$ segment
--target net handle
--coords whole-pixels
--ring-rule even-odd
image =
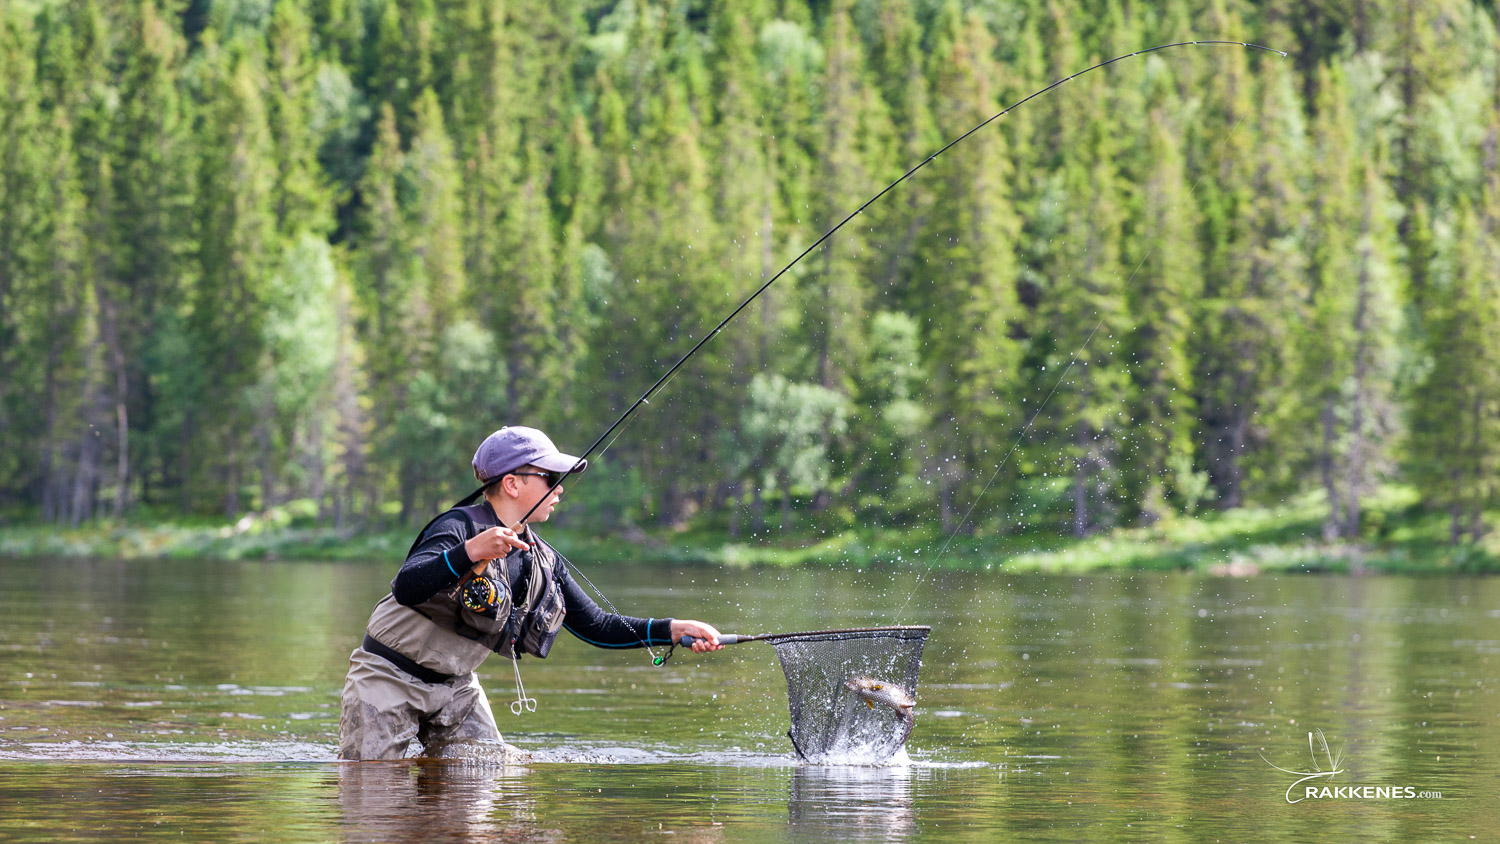
[[[717,641],[721,645],[731,645],[743,642],[755,641],[762,637],[752,635],[720,634]],[[685,635],[679,639],[678,644],[684,647],[690,647],[700,639],[689,635]]]
[[[753,641],[764,641],[773,642],[779,639],[813,636],[851,634],[905,632],[916,632],[929,633],[931,628],[924,625],[908,625],[902,626],[869,627],[783,633],[745,635],[741,634],[720,634],[718,641],[720,645],[730,645]],[[691,647],[698,638],[684,635],[679,641],[680,646]]]

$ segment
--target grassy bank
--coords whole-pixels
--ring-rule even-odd
[[[1164,520],[1151,526],[1119,528],[1082,539],[1037,531],[1006,535],[946,535],[934,524],[908,528],[856,525],[835,529],[801,526],[731,541],[722,525],[700,524],[679,529],[601,537],[575,528],[550,528],[544,533],[564,554],[581,561],[659,561],[740,565],[911,565],[959,569],[1081,572],[1106,569],[1191,570],[1239,576],[1268,571],[1388,572],[1393,573],[1500,572],[1500,535],[1487,536],[1481,543],[1448,544],[1448,518],[1419,509],[1413,491],[1389,486],[1368,503],[1364,534],[1357,541],[1323,542],[1320,529],[1326,506],[1313,494],[1275,507],[1251,507]],[[344,559],[396,564],[413,538],[409,529],[376,532],[315,526],[293,507],[245,517],[232,524],[154,520],[135,522],[101,521],[74,529],[32,524],[0,526],[0,554],[11,556],[56,556],[169,557],[213,559]]]

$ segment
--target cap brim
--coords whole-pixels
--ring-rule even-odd
[[[588,464],[586,460],[580,461],[580,458],[560,452],[531,460],[530,464],[547,471],[565,473],[581,473],[587,469]]]

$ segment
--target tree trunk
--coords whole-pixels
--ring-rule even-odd
[[[47,522],[60,521],[62,505],[59,486],[55,481],[58,443],[57,426],[57,389],[56,378],[57,356],[55,342],[49,352],[44,378],[43,405],[43,416],[45,421],[44,436],[41,451],[40,477],[42,484],[42,519]]]
[[[323,426],[320,412],[310,427],[309,439],[305,456],[305,466],[310,482],[306,492],[317,504],[319,522],[327,521],[328,508],[326,468],[323,456]]]
[[[1243,502],[1241,462],[1246,449],[1250,416],[1244,410],[1237,408],[1235,412],[1235,418],[1230,430],[1230,457],[1228,470],[1228,487],[1224,499],[1224,508],[1229,509],[1240,507]]]
[[[407,467],[403,466],[400,472],[399,501],[400,505],[399,516],[400,524],[404,526],[410,523],[415,507],[416,488],[412,476],[413,472]]]
[[[1354,355],[1354,387],[1352,399],[1350,430],[1351,441],[1346,464],[1347,486],[1347,516],[1340,533],[1348,539],[1358,536],[1362,514],[1361,499],[1371,467],[1373,446],[1366,424],[1367,414],[1375,412],[1369,390],[1371,345],[1368,326],[1369,290],[1370,281],[1368,266],[1373,257],[1365,253],[1357,279],[1356,303],[1353,324],[1356,340]],[[1367,211],[1365,232],[1370,228]]]
[[[814,513],[819,513],[824,511],[831,505],[832,495],[826,488],[819,488],[815,493],[811,505],[811,511]]]
[[[765,531],[765,505],[762,487],[757,483],[752,483],[751,526],[752,534],[759,535]]]
[[[668,484],[662,499],[662,506],[657,519],[659,525],[666,526],[671,526],[677,523],[682,504],[682,497],[675,476]]]
[[[96,426],[90,423],[80,436],[68,521],[70,527],[77,527],[83,520],[92,516],[100,456],[99,440]],[[92,379],[86,379],[84,412],[93,419]]]
[[[76,527],[83,521],[94,516],[102,457],[102,436],[107,398],[96,377],[99,372],[102,341],[97,326],[85,316],[85,352],[82,363],[81,390],[79,407],[80,415],[79,443],[72,487],[68,521],[71,527]]]
[[[259,509],[263,511],[274,505],[274,473],[272,467],[272,441],[271,426],[272,412],[270,407],[262,408],[262,416],[255,427],[253,436],[256,442],[257,466],[260,481],[261,495]]]
[[[160,453],[150,447],[148,439],[148,445],[144,452],[147,458],[138,479],[138,495],[134,501],[128,501],[126,505],[132,505],[137,502],[149,504],[154,502],[158,486],[155,482],[158,478],[163,480],[162,487],[166,486],[164,478],[168,470]],[[155,429],[155,399],[149,380],[144,379],[137,384],[140,392],[140,409],[136,418],[143,431],[149,432]]]
[[[111,364],[114,386],[114,413],[117,431],[116,444],[115,488],[111,508],[113,515],[117,517],[122,516],[128,503],[129,463],[129,431],[127,401],[128,397],[128,379],[126,362],[119,334],[116,308],[101,280],[96,285],[96,295],[99,301],[102,334],[105,347],[104,352]]]
[[[1319,458],[1319,468],[1329,507],[1329,515],[1324,521],[1322,533],[1324,541],[1332,541],[1341,534],[1340,519],[1341,510],[1340,498],[1335,478],[1333,449],[1335,440],[1335,417],[1332,399],[1326,399],[1320,415],[1323,431],[1322,449]]]
[[[179,505],[181,510],[186,511],[190,510],[192,505],[191,488],[191,447],[195,421],[192,409],[190,408],[184,413],[179,443],[179,476],[178,481]]]
[[[129,434],[128,413],[124,395],[125,379],[122,367],[117,380],[117,387],[120,392],[120,399],[116,404],[116,421],[118,433],[117,448],[115,495],[112,504],[112,512],[115,517],[122,517],[129,502],[128,490],[129,478]]]
[[[740,535],[741,503],[743,498],[744,480],[734,484],[734,492],[729,498],[727,503],[728,509],[728,521],[727,532],[730,539],[738,539]]]
[[[232,520],[238,516],[241,504],[240,499],[241,469],[237,447],[231,451],[229,458],[229,466],[226,476],[228,484],[225,497],[225,516]]]
[[[1468,496],[1470,502],[1470,533],[1472,542],[1478,543],[1484,534],[1483,511],[1485,503],[1488,498],[1484,475],[1483,444],[1483,433],[1486,422],[1483,405],[1484,398],[1479,391],[1475,389],[1470,411],[1472,436],[1471,455],[1469,472],[1472,476],[1473,487]]]
[[[1086,536],[1088,527],[1087,475],[1088,463],[1085,456],[1080,456],[1075,472],[1073,488],[1074,510],[1072,532],[1075,537]],[[1078,444],[1085,454],[1088,447],[1087,431],[1083,425],[1078,425]]]

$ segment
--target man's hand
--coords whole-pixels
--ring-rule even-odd
[[[471,560],[476,561],[473,569],[476,573],[482,571],[489,560],[506,557],[514,548],[525,550],[530,548],[529,544],[520,539],[512,528],[497,526],[488,529],[466,541],[464,545],[465,551]]]
[[[680,641],[683,636],[692,636],[695,640],[691,647],[694,652],[699,653],[719,650],[724,646],[718,643],[719,633],[715,628],[705,623],[693,620],[674,619],[670,626],[671,637],[674,642]]]

